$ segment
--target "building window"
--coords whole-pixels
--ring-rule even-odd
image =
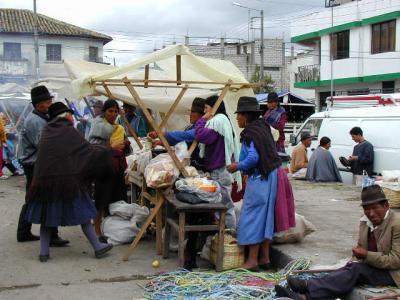
[[[96,62],[100,61],[98,59],[98,47],[94,47],[90,46],[89,49],[89,61],[92,62]]]
[[[385,22],[372,25],[371,52],[373,54],[386,52],[395,51],[395,47],[396,25],[396,19],[391,21]]]
[[[3,55],[4,59],[9,60],[20,60],[21,58],[21,43],[14,43],[4,42],[3,45]]]
[[[394,93],[395,91],[395,82],[393,81],[383,81],[382,84],[382,93],[386,94],[389,93]]]
[[[331,57],[335,60],[344,59],[349,58],[349,30],[346,31],[338,32],[330,34],[331,44]]]
[[[46,44],[46,55],[47,61],[61,61],[61,44]]]
[[[241,47],[242,46],[238,45],[236,47],[236,54],[239,55],[241,54]]]
[[[264,67],[264,70],[267,71],[280,71],[280,68],[278,67]]]

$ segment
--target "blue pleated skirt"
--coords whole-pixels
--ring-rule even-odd
[[[97,213],[94,203],[89,195],[85,194],[70,201],[53,201],[46,203],[41,203],[43,202],[33,200],[28,202],[25,218],[28,222],[35,224],[41,224],[48,227],[67,226],[74,226],[87,223],[94,219]]]
[[[268,178],[264,179],[260,176],[253,175],[249,177],[246,185],[246,189],[243,200],[243,205],[241,210],[238,228],[238,241],[239,245],[251,245],[260,243],[266,240],[272,240],[274,232],[275,210],[275,205],[277,194],[277,168],[269,174]]]

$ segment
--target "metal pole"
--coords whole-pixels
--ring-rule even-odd
[[[260,81],[263,82],[264,78],[264,11],[262,10],[260,11],[261,23],[261,37],[260,56],[260,60],[261,58],[260,67]]]
[[[35,71],[36,79],[39,80],[40,78],[39,56],[39,52],[38,35],[38,22],[36,6],[36,0],[33,0],[34,12],[34,42],[35,62]]]
[[[333,99],[333,88],[334,90],[333,81],[333,59],[332,42],[333,38],[332,37],[332,32],[330,35],[330,50],[331,56],[330,54],[331,62],[331,67],[330,74],[331,78],[330,87],[330,92],[331,102]],[[331,10],[331,28],[333,28],[333,16],[334,0],[330,0]]]

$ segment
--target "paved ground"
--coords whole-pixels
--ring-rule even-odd
[[[127,246],[116,246],[109,256],[100,260],[93,259],[93,254],[79,227],[60,228],[60,235],[70,240],[72,245],[65,248],[51,249],[51,259],[45,264],[39,262],[37,258],[39,247],[39,242],[23,243],[16,243],[16,228],[19,210],[23,202],[24,194],[23,189],[24,177],[14,177],[0,183],[0,213],[3,217],[0,226],[0,299],[104,299],[108,298],[119,299],[142,299],[145,276],[160,271],[173,270],[176,265],[176,259],[163,260],[156,256],[154,242],[149,239],[141,242],[128,262],[120,261]],[[358,220],[361,214],[358,200],[360,189],[351,186],[330,184],[312,184],[295,180],[293,186],[297,203],[297,211],[308,219],[317,227],[318,231],[306,237],[302,244],[284,245],[277,247],[280,251],[293,257],[305,256],[312,258],[315,264],[334,264],[340,260],[350,256],[350,250],[356,237]],[[158,269],[152,269],[151,262],[156,258],[160,259],[162,266]],[[34,226],[34,232],[38,233],[38,227]]]

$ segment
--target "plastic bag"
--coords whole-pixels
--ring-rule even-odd
[[[144,175],[146,180],[146,182],[149,187],[156,188],[164,184],[172,184],[178,177],[180,173],[179,171],[169,154],[165,153],[166,154],[161,154],[152,159],[145,169]]]
[[[152,158],[152,153],[150,150],[142,152],[138,155],[136,160],[137,166],[137,170],[138,172],[143,174],[145,171],[146,166],[149,164]]]
[[[286,231],[275,233],[273,239],[273,243],[279,244],[288,243],[294,243],[301,242],[304,238],[304,237],[313,232],[317,230],[316,229],[315,227],[312,223],[305,219],[305,217],[296,213],[295,218],[296,223],[296,227],[290,229]]]
[[[198,178],[192,179],[182,179],[178,180],[175,184],[176,189],[180,192],[184,192],[196,195],[198,198],[204,202],[211,203],[220,203],[222,200],[221,188],[217,181],[210,180]],[[216,186],[216,192],[205,192],[199,188],[202,184],[206,184]]]
[[[190,157],[187,146],[187,143],[183,141],[178,143],[174,146],[176,157],[181,161]]]

